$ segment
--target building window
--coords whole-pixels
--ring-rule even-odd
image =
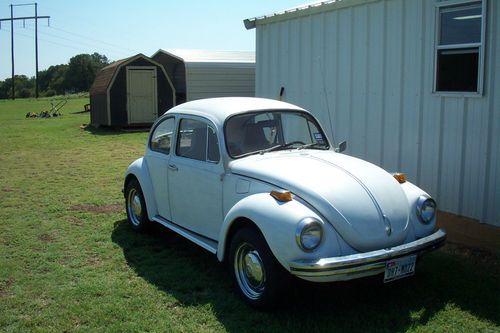
[[[462,92],[481,93],[482,91],[483,54],[484,44],[483,38],[484,34],[484,10],[482,1],[444,1],[437,4],[437,29],[436,59],[435,88],[435,92]]]

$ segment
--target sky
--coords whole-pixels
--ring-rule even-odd
[[[82,53],[98,53],[106,55],[110,60],[117,60],[141,53],[150,56],[159,49],[180,49],[235,50],[250,51],[255,50],[255,30],[246,30],[243,24],[244,19],[273,13],[304,4],[311,1],[305,0],[163,0],[136,1],[116,0],[39,0],[38,5],[38,16],[50,16],[50,25],[45,18],[38,21],[39,70],[47,69],[51,65],[66,64],[72,56]],[[14,21],[14,45],[15,75],[35,76],[35,20]],[[1,22],[0,33],[0,81],[11,76],[11,29],[10,22]],[[28,3],[30,1],[0,0],[0,19],[10,18],[10,3],[15,5]],[[14,17],[34,16],[34,6],[14,6]]]

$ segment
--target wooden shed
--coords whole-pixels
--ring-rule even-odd
[[[161,115],[176,104],[174,87],[163,66],[143,54],[138,54],[128,58],[116,61],[105,67],[98,73],[90,91],[91,115],[91,125],[98,127],[102,125],[118,127],[150,125]]]
[[[222,51],[200,50],[188,50],[184,49],[168,50],[159,49],[152,57],[152,59],[163,65],[167,73],[172,80],[176,91],[176,99],[178,104],[189,101],[205,98],[239,96],[251,97],[255,96],[255,53],[252,51]]]

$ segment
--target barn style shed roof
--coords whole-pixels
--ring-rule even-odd
[[[152,59],[148,57],[143,54],[139,53],[139,54],[126,58],[118,60],[102,68],[98,73],[90,89],[89,94],[106,94],[108,88],[116,74],[120,69],[122,67],[139,58],[142,58],[156,65],[162,66],[156,62]]]
[[[152,57],[154,58],[157,54],[162,53],[167,54],[185,63],[255,63],[255,53],[252,51],[231,51],[209,50],[180,49],[179,49],[159,49]]]
[[[318,1],[302,5],[278,12],[253,18],[245,19],[244,24],[247,30],[255,28],[257,24],[263,24],[287,20],[293,18],[306,16],[314,14],[358,5],[362,5],[379,0],[331,0],[327,1]]]

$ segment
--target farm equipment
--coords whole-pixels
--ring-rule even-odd
[[[49,110],[41,111],[40,113],[30,112],[26,113],[26,118],[49,118],[62,116],[62,114],[60,111],[67,103],[67,99],[65,99],[57,101],[53,100],[50,102],[51,106]]]

